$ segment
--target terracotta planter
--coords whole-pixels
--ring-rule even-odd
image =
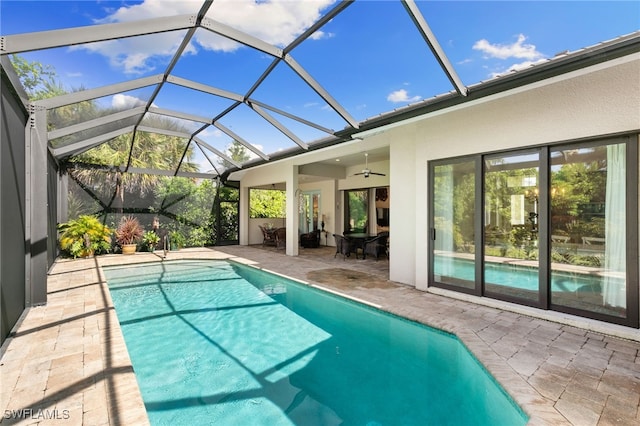
[[[122,245],[122,254],[134,254],[136,251],[136,244],[126,244]]]

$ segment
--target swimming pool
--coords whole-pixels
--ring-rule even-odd
[[[332,425],[347,424],[361,425],[496,424],[523,425],[527,417],[455,336],[384,313],[378,310],[290,280],[242,265],[220,261],[181,261],[130,267],[109,267],[104,270],[149,418],[153,425],[172,424]]]

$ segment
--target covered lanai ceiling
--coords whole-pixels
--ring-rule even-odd
[[[47,109],[49,150],[58,161],[68,159],[124,136],[129,154],[116,164],[107,164],[130,172],[215,178],[228,172],[353,139],[361,134],[443,101],[462,102],[477,90],[513,75],[568,57],[567,52],[545,52],[525,42],[527,37],[509,23],[509,13],[519,9],[507,2],[353,1],[240,1],[28,2],[2,1],[2,66],[14,83],[18,80],[8,61],[16,54],[54,68],[71,88],[61,95],[33,102],[23,97],[26,108]],[[139,141],[151,133],[180,139],[182,151],[175,163],[152,169],[151,165],[135,163]],[[576,38],[567,41],[563,50],[576,50],[637,29],[634,19],[620,14],[617,34],[595,33],[596,39]],[[37,6],[50,4],[73,5],[77,19],[70,19],[61,8],[58,18],[29,19],[51,9]],[[579,15],[590,2],[578,3],[562,11],[585,28],[593,28],[592,17]],[[484,37],[495,34],[496,22],[482,22],[478,10],[494,10],[506,30],[492,42]],[[232,159],[228,150],[233,140],[243,145],[251,157],[243,162]],[[473,17],[478,16],[477,32],[456,31],[456,26],[471,26]],[[486,62],[487,57],[500,58],[519,58],[514,64]],[[540,16],[539,26],[547,25],[546,32],[553,33],[551,16]],[[95,106],[90,114],[82,112],[89,100]],[[479,62],[485,61],[471,72],[468,62]],[[512,45],[500,44],[502,39],[512,37]]]

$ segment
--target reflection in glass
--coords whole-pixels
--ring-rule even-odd
[[[626,186],[626,144],[609,145],[575,149],[560,149],[551,151],[551,278],[552,304],[621,317],[626,317],[626,204],[625,200]]]
[[[347,206],[346,211],[347,215],[345,223],[345,232],[362,233],[368,232],[368,190],[365,189],[361,190],[352,190],[346,191],[346,200]]]
[[[322,225],[320,215],[320,191],[313,191],[311,192],[304,192],[300,194],[299,201],[299,233],[304,234],[320,229]]]
[[[441,165],[434,167],[433,200],[433,210],[435,237],[433,244],[433,268],[435,282],[471,289],[475,288],[475,278],[474,255],[475,251],[474,238],[475,192],[475,164],[473,160],[461,163]]]
[[[509,156],[491,157],[485,160],[484,190],[485,196],[484,219],[484,269],[485,291],[504,295],[513,298],[537,301],[539,289],[538,268],[539,249],[538,235],[539,195],[539,155],[534,153]]]

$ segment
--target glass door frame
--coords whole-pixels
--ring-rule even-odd
[[[615,136],[599,138],[592,141],[585,141],[581,143],[570,142],[549,146],[549,159],[551,151],[563,147],[570,149],[577,146],[583,148],[594,146],[603,146],[615,144],[626,144],[626,186],[625,191],[626,203],[625,218],[627,235],[634,236],[626,239],[626,257],[625,262],[627,287],[626,292],[626,317],[614,317],[614,316],[567,306],[554,304],[549,300],[549,309],[578,316],[636,328],[640,327],[640,307],[639,268],[638,236],[639,228],[638,219],[639,211],[638,207],[639,189],[639,172],[640,164],[638,142],[638,135],[630,135],[626,136]],[[550,262],[547,262],[549,266],[549,296],[551,293],[551,279]],[[551,244],[549,244],[548,252],[550,257]],[[550,163],[547,168],[550,174]],[[549,212],[552,206],[548,205]]]
[[[433,160],[428,163],[428,176],[430,189],[428,192],[428,242],[427,246],[428,254],[428,284],[433,286],[446,289],[478,296],[482,296],[483,288],[482,270],[483,266],[482,263],[483,251],[478,247],[482,248],[482,233],[475,232],[474,239],[475,250],[474,255],[474,270],[475,284],[474,288],[465,288],[435,281],[434,264],[435,259],[434,252],[435,240],[437,237],[434,213],[435,203],[435,195],[433,189],[433,184],[435,181],[435,170],[437,166],[470,162],[474,163],[475,176],[474,183],[474,195],[475,199],[474,208],[474,229],[482,229],[482,222],[483,216],[477,213],[483,204],[482,187],[482,156],[476,155],[445,159],[443,160]]]
[[[298,203],[300,203],[299,210],[299,225],[298,234],[304,234],[313,231],[316,229],[321,229],[321,221],[322,221],[320,213],[322,211],[321,206],[321,190],[313,190],[309,191],[304,191],[300,192]],[[317,209],[314,209],[313,199],[317,197]],[[313,217],[317,218],[316,222],[314,223]],[[310,216],[306,214],[310,212]],[[305,228],[309,227],[309,229]]]
[[[481,177],[482,181],[481,188],[481,214],[482,224],[480,228],[482,241],[481,249],[482,253],[482,275],[482,295],[490,298],[543,309],[548,309],[549,299],[548,283],[549,279],[548,256],[549,251],[548,242],[549,233],[548,202],[549,171],[548,162],[548,147],[530,148],[503,151],[481,155],[482,167]],[[511,157],[537,153],[538,157],[537,207],[538,251],[538,279],[537,300],[530,300],[499,293],[488,291],[485,286],[485,239],[484,231],[485,197],[484,185],[486,173],[486,159],[500,157]]]

